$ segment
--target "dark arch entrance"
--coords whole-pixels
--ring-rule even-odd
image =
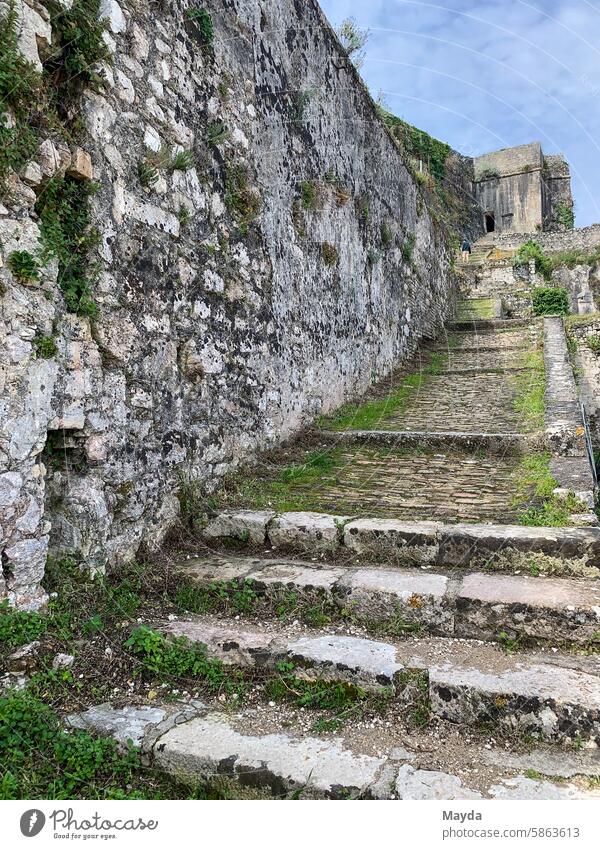
[[[485,215],[485,227],[486,233],[490,233],[495,232],[496,227],[495,220],[495,216],[493,212],[486,212]]]

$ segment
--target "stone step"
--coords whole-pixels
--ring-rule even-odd
[[[458,321],[452,322],[447,325],[447,329],[454,331],[462,331],[481,332],[529,326],[532,322],[532,318],[515,318],[513,319],[504,319],[482,320],[478,319],[465,321]]]
[[[600,577],[600,531],[597,527],[583,528],[556,528],[485,524],[447,524],[429,521],[402,521],[372,518],[353,519],[345,516],[308,512],[290,512],[277,514],[273,511],[234,510],[221,512],[208,521],[201,535],[208,544],[226,544],[233,540],[257,546],[266,546],[318,556],[335,555],[384,564],[388,566],[453,567],[513,572],[533,570],[548,575],[567,575],[583,577]]]
[[[533,800],[598,799],[600,794],[588,779],[600,773],[600,761],[596,753],[583,751],[557,754],[547,749],[512,751],[480,739],[466,739],[462,729],[445,728],[408,734],[392,723],[362,724],[357,722],[343,734],[318,734],[305,728],[295,712],[262,704],[233,714],[196,702],[184,706],[169,704],[148,707],[132,705],[119,708],[106,703],[67,718],[66,724],[123,742],[131,738],[155,767],[191,786],[205,785],[236,790],[243,799],[262,793],[275,798],[340,798],[439,800],[477,799],[481,798]]]
[[[545,433],[525,434],[510,432],[490,433],[486,432],[434,431],[372,430],[347,430],[345,431],[322,431],[323,439],[331,442],[358,443],[390,446],[412,450],[421,448],[430,449],[457,450],[470,453],[483,450],[487,453],[500,455],[523,454],[534,449],[538,451],[543,449]]]
[[[294,675],[302,679],[327,682],[340,681],[366,689],[393,688],[397,701],[413,703],[418,693],[427,692],[427,709],[432,715],[454,723],[472,725],[489,722],[552,742],[572,742],[579,738],[600,745],[600,663],[596,657],[574,657],[564,654],[524,653],[509,656],[498,647],[477,641],[448,638],[406,639],[400,642],[383,642],[344,634],[290,629],[275,623],[248,625],[233,620],[228,624],[215,618],[196,616],[159,625],[158,629],[169,636],[182,637],[206,647],[208,656],[220,659],[233,666],[258,670],[267,675],[276,675],[280,661],[294,664]]]
[[[179,566],[180,573],[197,585],[207,587],[219,581],[248,584],[266,607],[281,605],[286,597],[293,610],[325,602],[328,618],[348,623],[357,623],[368,631],[404,630],[493,641],[512,639],[528,642],[548,641],[555,645],[600,645],[600,585],[589,581],[478,573],[462,574],[365,566],[321,565],[295,560],[215,556],[186,561]]]

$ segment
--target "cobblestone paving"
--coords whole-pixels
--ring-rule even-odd
[[[320,481],[298,486],[293,489],[308,492],[315,501],[317,510],[349,515],[362,514],[400,519],[436,519],[448,521],[515,521],[517,516],[511,502],[514,492],[514,476],[520,458],[491,456],[481,457],[460,452],[444,453],[410,453],[394,450],[358,446],[343,453],[341,468]]]
[[[381,422],[381,429],[424,431],[432,432],[447,431],[470,432],[476,431],[489,432],[514,432],[523,430],[521,418],[514,408],[516,390],[511,373],[496,373],[485,372],[477,374],[442,374],[429,377],[420,388],[411,395],[404,410],[392,415]]]

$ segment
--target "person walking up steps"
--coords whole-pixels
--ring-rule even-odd
[[[469,262],[471,251],[471,247],[470,243],[466,237],[463,240],[461,248],[462,254],[462,260],[465,264]]]

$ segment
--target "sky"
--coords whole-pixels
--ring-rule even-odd
[[[600,222],[600,0],[367,0],[319,0],[323,10],[335,28],[348,16],[370,33],[361,73],[375,98],[381,94],[389,110],[469,156],[539,140],[546,154],[563,153],[571,165],[577,227]]]

